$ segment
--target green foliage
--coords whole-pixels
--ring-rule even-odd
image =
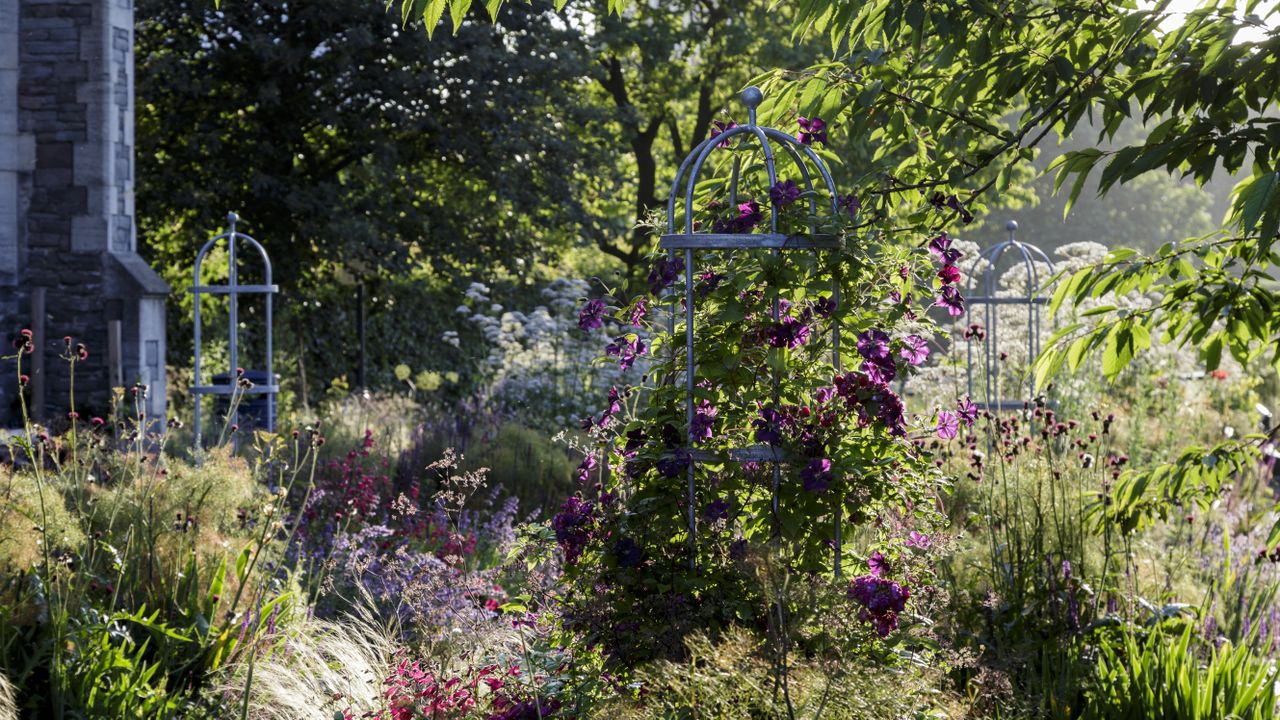
[[[1221,647],[1202,648],[1191,623],[1180,622],[1168,631],[1157,625],[1142,637],[1135,631],[1118,632],[1119,637],[1101,642],[1095,671],[1081,716],[1085,720],[1136,720],[1156,717],[1174,720],[1206,720],[1229,717],[1244,720],[1262,720],[1278,716],[1276,681],[1279,672],[1270,661],[1255,654],[1247,644],[1224,643]]]
[[[645,700],[606,700],[590,714],[589,718],[625,720],[716,718],[720,720],[745,720],[794,718],[808,720],[835,717],[850,720],[880,720],[887,717],[908,720],[939,720],[962,717],[956,701],[930,684],[939,680],[917,668],[893,670],[855,661],[845,663],[799,658],[790,670],[790,712],[777,691],[766,655],[767,650],[751,632],[733,627],[717,643],[700,634],[686,638],[688,659],[682,662],[658,661],[640,668],[636,677],[646,690]]]

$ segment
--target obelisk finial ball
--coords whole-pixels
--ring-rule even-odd
[[[1016,231],[1018,228],[1018,223],[1013,220],[1009,220],[1006,225],[1006,230],[1010,232]]]
[[[234,224],[238,222],[238,215],[233,212],[229,212],[227,216],[228,223]]]
[[[742,101],[748,108],[753,110],[759,106],[763,100],[763,94],[759,87],[753,86],[748,86],[740,95]]]

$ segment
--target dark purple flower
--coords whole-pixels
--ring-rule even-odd
[[[939,412],[937,422],[936,433],[939,438],[948,440],[953,439],[957,436],[958,430],[958,418],[954,413],[945,410]]]
[[[600,299],[592,299],[587,302],[580,312],[578,324],[579,328],[583,330],[591,330],[603,327],[603,319],[606,309],[604,301]]]
[[[815,142],[826,144],[827,140],[827,125],[825,121],[820,118],[807,119],[801,115],[798,119],[798,124],[801,129],[797,137],[802,144],[809,145]]]
[[[944,232],[932,239],[927,248],[942,262],[947,265],[953,265],[960,257],[960,252],[951,247],[952,239]]]
[[[553,519],[552,524],[558,543],[564,553],[566,563],[572,565],[576,563],[592,536],[595,524],[594,513],[594,505],[589,501],[577,496],[572,496],[564,501],[559,512]]]
[[[848,596],[863,607],[858,616],[860,621],[872,624],[879,635],[883,638],[898,627],[897,614],[903,612],[910,593],[908,588],[890,580],[872,575],[863,575],[851,581],[848,590]]]
[[[624,446],[623,451],[624,456],[630,457],[635,455],[638,450],[645,444],[646,439],[646,434],[643,428],[636,428],[626,433],[627,440]]]
[[[958,408],[957,414],[960,420],[964,423],[966,427],[972,427],[977,418],[977,409],[968,396],[957,402]]]
[[[884,360],[890,356],[889,337],[885,332],[877,329],[870,329],[859,334],[857,338],[857,350],[864,359],[871,361]]]
[[[828,491],[833,477],[831,470],[832,465],[830,460],[825,458],[817,458],[810,461],[800,474],[803,490],[820,494]]]
[[[913,366],[918,366],[926,361],[930,353],[927,343],[922,337],[912,334],[903,339],[903,346],[899,353],[901,357]]]
[[[617,356],[619,360],[619,367],[623,370],[631,369],[637,357],[644,354],[646,350],[646,345],[643,340],[633,333],[619,336],[605,348],[605,354],[611,356]]]
[[[737,127],[736,123],[732,121],[725,121],[717,120],[712,122],[713,126],[710,132],[710,138],[714,138],[719,136],[731,129]],[[731,138],[726,138],[715,144],[717,148],[728,148],[731,144]]]
[[[738,205],[739,216],[735,221],[735,228],[732,232],[742,233],[749,232],[755,228],[763,219],[763,215],[760,209],[759,203],[754,200],[749,200]]]
[[[618,539],[613,546],[613,553],[618,565],[624,568],[632,568],[637,567],[643,562],[643,549],[632,539],[624,536]]]
[[[699,298],[703,298],[717,289],[724,278],[724,275],[715,273],[710,270],[705,270],[699,277],[699,281],[696,287],[696,291]]]
[[[937,299],[936,304],[946,308],[950,316],[957,317],[964,315],[964,299],[952,284],[942,287],[941,293]]]
[[[722,498],[717,498],[706,505],[703,512],[704,517],[709,521],[727,519],[729,516],[730,505],[728,501]]]
[[[874,360],[868,359],[863,362],[860,369],[872,382],[886,385],[896,377],[896,366],[892,359],[886,356],[885,358]]]
[[[854,218],[861,207],[861,202],[856,196],[852,195],[838,196],[837,197],[837,207],[847,213],[851,220]]]
[[[821,387],[814,391],[814,400],[820,404],[824,404],[830,400],[835,394],[835,389],[831,387]]]
[[[710,440],[714,433],[714,426],[717,410],[710,401],[704,399],[696,407],[691,427],[691,434],[694,442]]]
[[[778,207],[784,207],[799,199],[801,192],[799,188],[794,181],[790,180],[783,181],[779,180],[770,188],[769,192],[770,198],[773,204]]]
[[[604,414],[610,416],[615,415],[621,411],[622,405],[623,394],[618,390],[616,386],[611,386],[607,398],[608,406]]]
[[[759,411],[760,417],[753,421],[755,429],[755,442],[767,443],[773,446],[782,442],[781,429],[783,418],[779,412],[772,408],[765,408]]]
[[[647,279],[651,293],[656,296],[663,290],[673,284],[684,269],[684,259],[676,255],[676,257],[659,259],[649,274]]]
[[[941,280],[943,284],[950,284],[958,282],[961,277],[960,269],[954,265],[948,264],[942,266],[937,273],[937,277]]]
[[[793,349],[808,342],[810,333],[809,327],[805,323],[794,317],[786,316],[777,324],[772,326],[769,332],[769,344],[774,347],[785,347]]]
[[[689,467],[691,460],[689,453],[686,449],[680,448],[670,455],[666,455],[659,459],[657,463],[657,470],[665,477],[672,478],[680,476]]]
[[[963,224],[970,224],[974,219],[974,215],[964,207],[956,195],[950,195],[946,202],[948,207],[958,212]]]

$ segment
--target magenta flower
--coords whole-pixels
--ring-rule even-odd
[[[949,284],[959,282],[961,275],[959,268],[954,265],[948,264],[942,266],[937,273],[937,277],[945,284]]]
[[[883,577],[889,575],[889,564],[887,560],[880,551],[875,551],[868,559],[868,565],[871,575],[875,577]]]
[[[922,337],[912,334],[903,339],[903,346],[899,353],[901,357],[913,366],[918,366],[926,361],[930,353],[927,343]]]
[[[601,328],[603,325],[603,319],[606,309],[605,303],[600,299],[592,299],[587,302],[580,312],[578,323],[579,328],[585,331]]]
[[[946,308],[950,316],[957,317],[964,315],[964,299],[953,285],[947,285],[942,288],[941,293],[937,299],[936,304]]]
[[[958,409],[957,413],[960,421],[964,423],[966,427],[972,427],[977,418],[977,409],[969,397],[957,401]]]
[[[771,200],[776,207],[784,207],[799,199],[801,192],[799,188],[793,180],[780,181],[771,186],[769,192]]]
[[[939,438],[948,440],[953,439],[957,436],[958,430],[958,418],[953,412],[943,410],[939,412],[937,424],[936,433]]]
[[[797,137],[802,144],[810,145],[816,142],[825,144],[827,141],[827,125],[825,121],[820,118],[807,119],[801,115],[798,119],[798,124],[801,129]]]
[[[597,460],[594,453],[588,453],[580,464],[576,469],[575,473],[575,477],[578,482],[585,484],[589,479],[591,471],[597,467]]]
[[[647,316],[648,311],[646,299],[641,297],[637,299],[630,312],[629,321],[632,326],[639,327],[643,318]]]
[[[918,531],[913,530],[909,534],[905,542],[906,547],[913,547],[922,550],[927,550],[931,545],[932,540],[929,536]]]
[[[713,122],[713,126],[710,132],[710,138],[715,138],[723,134],[727,131],[736,127],[736,123],[732,121],[723,121],[717,120]],[[731,138],[726,138],[716,143],[716,148],[728,148],[731,144]]]

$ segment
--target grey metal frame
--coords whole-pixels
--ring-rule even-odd
[[[265,314],[266,336],[265,342],[267,383],[238,391],[247,394],[266,394],[268,404],[268,431],[274,431],[275,405],[278,389],[273,372],[273,314],[272,297],[280,290],[273,282],[271,262],[264,248],[255,238],[236,230],[238,216],[234,212],[227,214],[228,230],[205,243],[197,254],[194,267],[194,284],[187,290],[193,295],[194,313],[194,371],[193,384],[190,389],[195,399],[193,426],[196,447],[202,446],[201,406],[204,395],[230,396],[237,392],[238,342],[238,300],[240,295],[257,294],[265,295]],[[201,295],[228,295],[229,303],[228,336],[230,365],[227,384],[201,384],[202,356]],[[224,285],[200,285],[202,265],[209,251],[224,239],[228,244],[228,282]],[[264,285],[240,285],[238,279],[236,241],[245,241],[261,258],[264,271]]]
[[[1005,400],[1001,397],[999,334],[998,311],[1000,305],[1026,305],[1028,321],[1027,346],[1029,362],[1039,354],[1041,326],[1040,306],[1047,302],[1047,297],[1040,295],[1042,278],[1036,268],[1036,262],[1043,262],[1049,269],[1046,279],[1054,274],[1054,265],[1044,252],[1034,245],[1017,240],[1015,236],[1019,224],[1011,219],[1006,225],[1009,239],[984,250],[974,260],[970,267],[967,290],[982,290],[983,295],[970,295],[966,299],[970,306],[982,305],[986,336],[982,350],[985,361],[984,376],[984,395],[981,402],[973,400],[976,406],[994,412],[1022,409],[1031,399],[1034,381],[1028,377],[1026,398]],[[1026,273],[1027,294],[1023,296],[996,296],[996,286],[1000,273],[1000,262],[1009,252],[1014,254],[1016,264],[1021,263]],[[967,367],[967,387],[970,398],[974,395],[973,359],[974,353],[974,340],[969,338],[966,349]],[[981,277],[981,287],[975,284],[976,278],[975,272],[984,259],[988,264]]]
[[[831,250],[840,248],[839,236],[818,234],[816,225],[810,224],[806,235],[786,235],[778,232],[778,208],[770,202],[770,232],[759,234],[723,234],[695,231],[693,224],[695,190],[705,163],[715,149],[736,137],[744,144],[754,138],[760,146],[770,187],[778,181],[773,140],[800,169],[802,192],[815,190],[812,165],[830,195],[830,210],[833,217],[839,212],[837,191],[829,169],[815,152],[792,136],[775,129],[757,125],[757,109],[763,99],[762,90],[753,86],[744,90],[740,97],[748,112],[748,122],[701,141],[683,160],[673,181],[667,204],[667,233],[661,237],[659,247],[668,251],[668,259],[674,259],[677,250],[683,250],[685,270],[686,436],[690,460],[687,471],[687,497],[690,564],[696,568],[697,523],[695,470],[697,462],[769,462],[772,467],[772,511],[776,533],[778,529],[779,493],[784,455],[768,445],[729,450],[728,457],[694,449],[693,424],[695,413],[696,364],[694,347],[695,331],[694,253],[699,250],[726,249],[768,249],[774,257],[783,249]],[[836,577],[841,573],[841,500],[836,503],[834,560]],[[728,187],[730,207],[736,206],[738,185],[742,164],[741,158],[735,153]],[[670,293],[669,331],[674,337],[676,310],[680,295],[673,287]],[[839,328],[833,326],[833,365],[840,372]],[[677,199],[683,195],[684,225],[682,234],[676,231]],[[817,215],[817,199],[812,194],[807,199],[810,215]],[[775,300],[772,310],[773,322],[780,322],[780,304]],[[833,298],[839,301],[839,286],[833,286]]]

